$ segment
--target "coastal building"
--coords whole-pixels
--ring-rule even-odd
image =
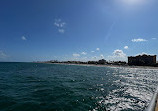
[[[115,61],[111,64],[116,65],[126,65],[128,64],[124,61]]]
[[[142,54],[144,55],[133,56],[129,56],[128,59],[128,65],[132,65],[141,66],[151,66],[156,65],[156,55],[150,55]]]
[[[107,63],[105,59],[102,59],[98,61],[98,64],[106,64]]]
[[[96,61],[88,61],[88,64],[98,64],[98,62]]]

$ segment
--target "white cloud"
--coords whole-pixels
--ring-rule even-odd
[[[73,56],[75,57],[79,57],[80,55],[81,54],[74,53]]]
[[[140,53],[139,53],[134,56],[143,55],[145,54],[146,55],[156,55],[154,54],[144,52]]]
[[[109,60],[119,61],[123,61],[127,60],[127,56],[126,55],[122,50],[117,49],[113,51],[113,55],[112,56],[108,56]]]
[[[113,54],[115,55],[113,56],[120,57],[126,57],[126,55],[122,50],[116,49],[118,50],[114,50]]]
[[[85,52],[80,53],[83,55],[84,55],[88,54]]]
[[[97,51],[101,50],[99,49],[101,48],[96,48]]]
[[[64,22],[63,23],[61,19],[55,19],[54,25],[57,27],[62,28],[67,24]]]
[[[109,28],[108,33],[107,31],[106,39],[110,39],[109,38],[111,35],[111,30],[112,32],[114,25],[115,27],[116,22],[114,21]]]
[[[87,57],[83,57],[79,60],[82,61],[86,62],[88,59]]]
[[[96,51],[91,51],[93,53]]]
[[[57,30],[61,33],[64,33],[66,31],[63,29],[59,29]]]
[[[139,38],[137,39],[133,39],[130,41],[135,42],[144,42],[148,40]]]
[[[21,39],[23,40],[27,40],[25,36],[22,36]]]
[[[124,49],[128,49],[128,46],[124,46]]]
[[[60,27],[64,27],[66,24],[67,23],[63,22],[60,24]]]
[[[2,51],[0,51],[0,59],[3,59],[9,57]]]
[[[60,27],[60,25],[61,19],[55,19],[54,25],[58,27]]]
[[[90,61],[91,60],[95,60],[94,61],[102,59],[104,59],[104,55],[102,54],[99,56],[100,55],[91,57]]]
[[[67,24],[60,19],[55,19],[54,25],[58,28],[58,32],[60,33],[64,33],[65,31],[65,25]]]
[[[148,55],[146,52],[141,52],[143,53],[139,53],[134,56],[136,56],[145,54]]]
[[[95,59],[96,61],[97,57],[95,56],[91,58],[94,60]]]
[[[152,38],[152,40],[156,40],[158,38]]]
[[[104,58],[103,54],[100,55],[101,59],[105,59]]]

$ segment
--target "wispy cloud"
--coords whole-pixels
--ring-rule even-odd
[[[140,38],[139,38],[137,39],[133,39],[130,41],[135,42],[144,42],[148,40]]]
[[[61,33],[64,33],[66,31],[63,29],[59,29],[57,30]]]
[[[88,54],[85,52],[80,53],[83,55],[84,55]]]
[[[91,58],[93,59],[91,60],[96,60],[98,58],[95,56]]]
[[[106,36],[106,40],[107,39],[110,37],[111,33],[112,29],[113,31],[113,27],[114,27],[116,22],[114,21],[109,28],[108,32]]]
[[[139,53],[134,56],[143,55],[145,54],[146,55],[156,55],[154,54],[144,52],[140,53]]]
[[[22,36],[21,39],[23,40],[27,40],[25,36]]]
[[[0,59],[4,59],[8,57],[8,55],[2,51],[0,49]]]
[[[141,52],[143,53],[139,53],[134,56],[143,55],[145,54],[148,55],[146,52]]]
[[[66,23],[61,21],[61,19],[55,19],[54,25],[58,27],[63,28],[64,27]]]
[[[124,46],[124,49],[128,49],[128,46]]]
[[[97,51],[101,50],[99,49],[101,48],[96,48]]]
[[[152,40],[156,40],[158,38],[152,38]]]
[[[91,51],[93,53],[96,51]]]
[[[74,52],[73,57],[80,57],[80,54],[75,53]]]
[[[101,59],[104,59],[104,57],[102,53],[100,56]]]
[[[67,24],[60,19],[55,19],[54,25],[58,28],[58,32],[60,33],[64,33],[65,31],[65,25]]]
[[[102,54],[99,56],[100,55],[91,57],[91,60],[97,60],[104,59],[104,55]]]

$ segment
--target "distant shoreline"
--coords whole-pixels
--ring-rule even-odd
[[[128,66],[124,65],[112,65],[104,64],[106,65],[96,64],[98,65],[92,64],[78,64],[64,63],[45,63],[48,64],[56,64],[67,65],[71,65],[84,66],[89,66],[102,67],[118,67],[131,68],[137,68],[150,69],[158,69],[158,67],[146,66],[130,66],[126,65]]]

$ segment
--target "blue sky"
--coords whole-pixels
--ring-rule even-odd
[[[158,12],[158,0],[1,0],[0,3],[0,61],[38,61],[53,60],[82,60],[82,61],[103,59],[110,60],[127,60],[127,56],[130,56],[144,53],[149,54],[154,54],[158,55],[158,49],[157,45],[158,41]]]

